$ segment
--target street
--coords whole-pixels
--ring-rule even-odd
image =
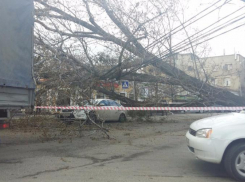
[[[0,160],[0,182],[65,182],[70,181],[93,182],[218,182],[245,181],[245,56],[244,41],[245,25],[245,0],[208,0],[204,1],[188,0],[77,0],[0,0]],[[208,163],[200,160],[215,162],[220,164]]]
[[[81,138],[60,142],[56,141],[44,142],[11,143],[4,142],[4,137],[9,131],[0,131],[1,135],[2,143],[0,147],[0,181],[92,181],[99,181],[106,182],[121,181],[125,182],[130,181],[134,182],[137,181],[160,181],[173,182],[177,181],[190,182],[222,181],[233,181],[226,173],[222,166],[201,161],[196,159],[187,149],[185,138],[185,134],[189,126],[193,119],[185,118],[188,115],[181,115],[177,121],[173,119],[166,122],[144,123],[107,123],[106,126],[110,128],[110,135],[113,139],[107,140],[97,131]]]

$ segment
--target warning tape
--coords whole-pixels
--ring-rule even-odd
[[[108,106],[104,107],[92,106],[37,106],[34,108],[39,109],[62,109],[81,110],[126,110],[145,111],[149,110],[154,111],[237,111],[245,109],[245,107],[124,107]]]

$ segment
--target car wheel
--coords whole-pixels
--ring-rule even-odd
[[[238,143],[230,148],[227,152],[225,156],[225,158],[224,162],[225,168],[229,175],[239,181],[245,181],[245,143]]]
[[[97,122],[97,117],[95,112],[94,111],[90,111],[89,113],[89,117],[92,121]]]
[[[118,121],[120,122],[124,122],[128,119],[126,119],[126,115],[122,113],[123,114],[120,114]]]

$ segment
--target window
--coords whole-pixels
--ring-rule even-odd
[[[224,86],[227,86],[225,87],[230,86],[231,86],[231,79],[229,78],[225,78],[224,81]]]
[[[111,101],[107,101],[109,102],[109,106],[118,106],[118,105],[115,101],[109,100]]]
[[[121,107],[121,105],[115,101],[110,101],[111,106],[114,106]]]
[[[120,95],[126,97],[126,94],[124,93],[120,93]]]
[[[223,69],[227,71],[232,70],[232,64],[225,64],[223,67]]]
[[[211,84],[215,86],[216,85],[218,85],[218,79],[216,78],[212,78],[211,80]]]
[[[102,100],[99,104],[99,105],[102,104],[105,106],[109,106],[109,104],[107,100]]]
[[[214,79],[214,85],[218,85],[218,79]]]
[[[142,87],[140,90],[140,97],[143,98],[148,98],[149,94],[149,90],[148,87]]]
[[[193,67],[192,66],[188,66],[188,71],[193,71]]]
[[[213,71],[216,71],[214,72],[218,71],[219,67],[218,65],[215,65]]]

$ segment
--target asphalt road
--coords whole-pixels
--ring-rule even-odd
[[[2,143],[0,147],[0,181],[88,181],[113,182],[117,181],[128,182],[147,182],[151,181],[178,182],[202,182],[211,181],[218,182],[222,181],[226,182],[234,180],[229,178],[221,165],[214,164],[203,162],[194,158],[194,157],[187,149],[184,135],[189,126],[190,121],[174,123],[134,124],[123,124],[122,128],[119,124],[109,123],[110,127],[114,127],[111,132],[111,136],[116,138],[109,140],[96,138],[96,133],[93,133],[92,137],[85,137],[81,139],[76,139],[71,142],[67,141],[60,143],[56,141],[41,143],[17,144],[9,145]]]

